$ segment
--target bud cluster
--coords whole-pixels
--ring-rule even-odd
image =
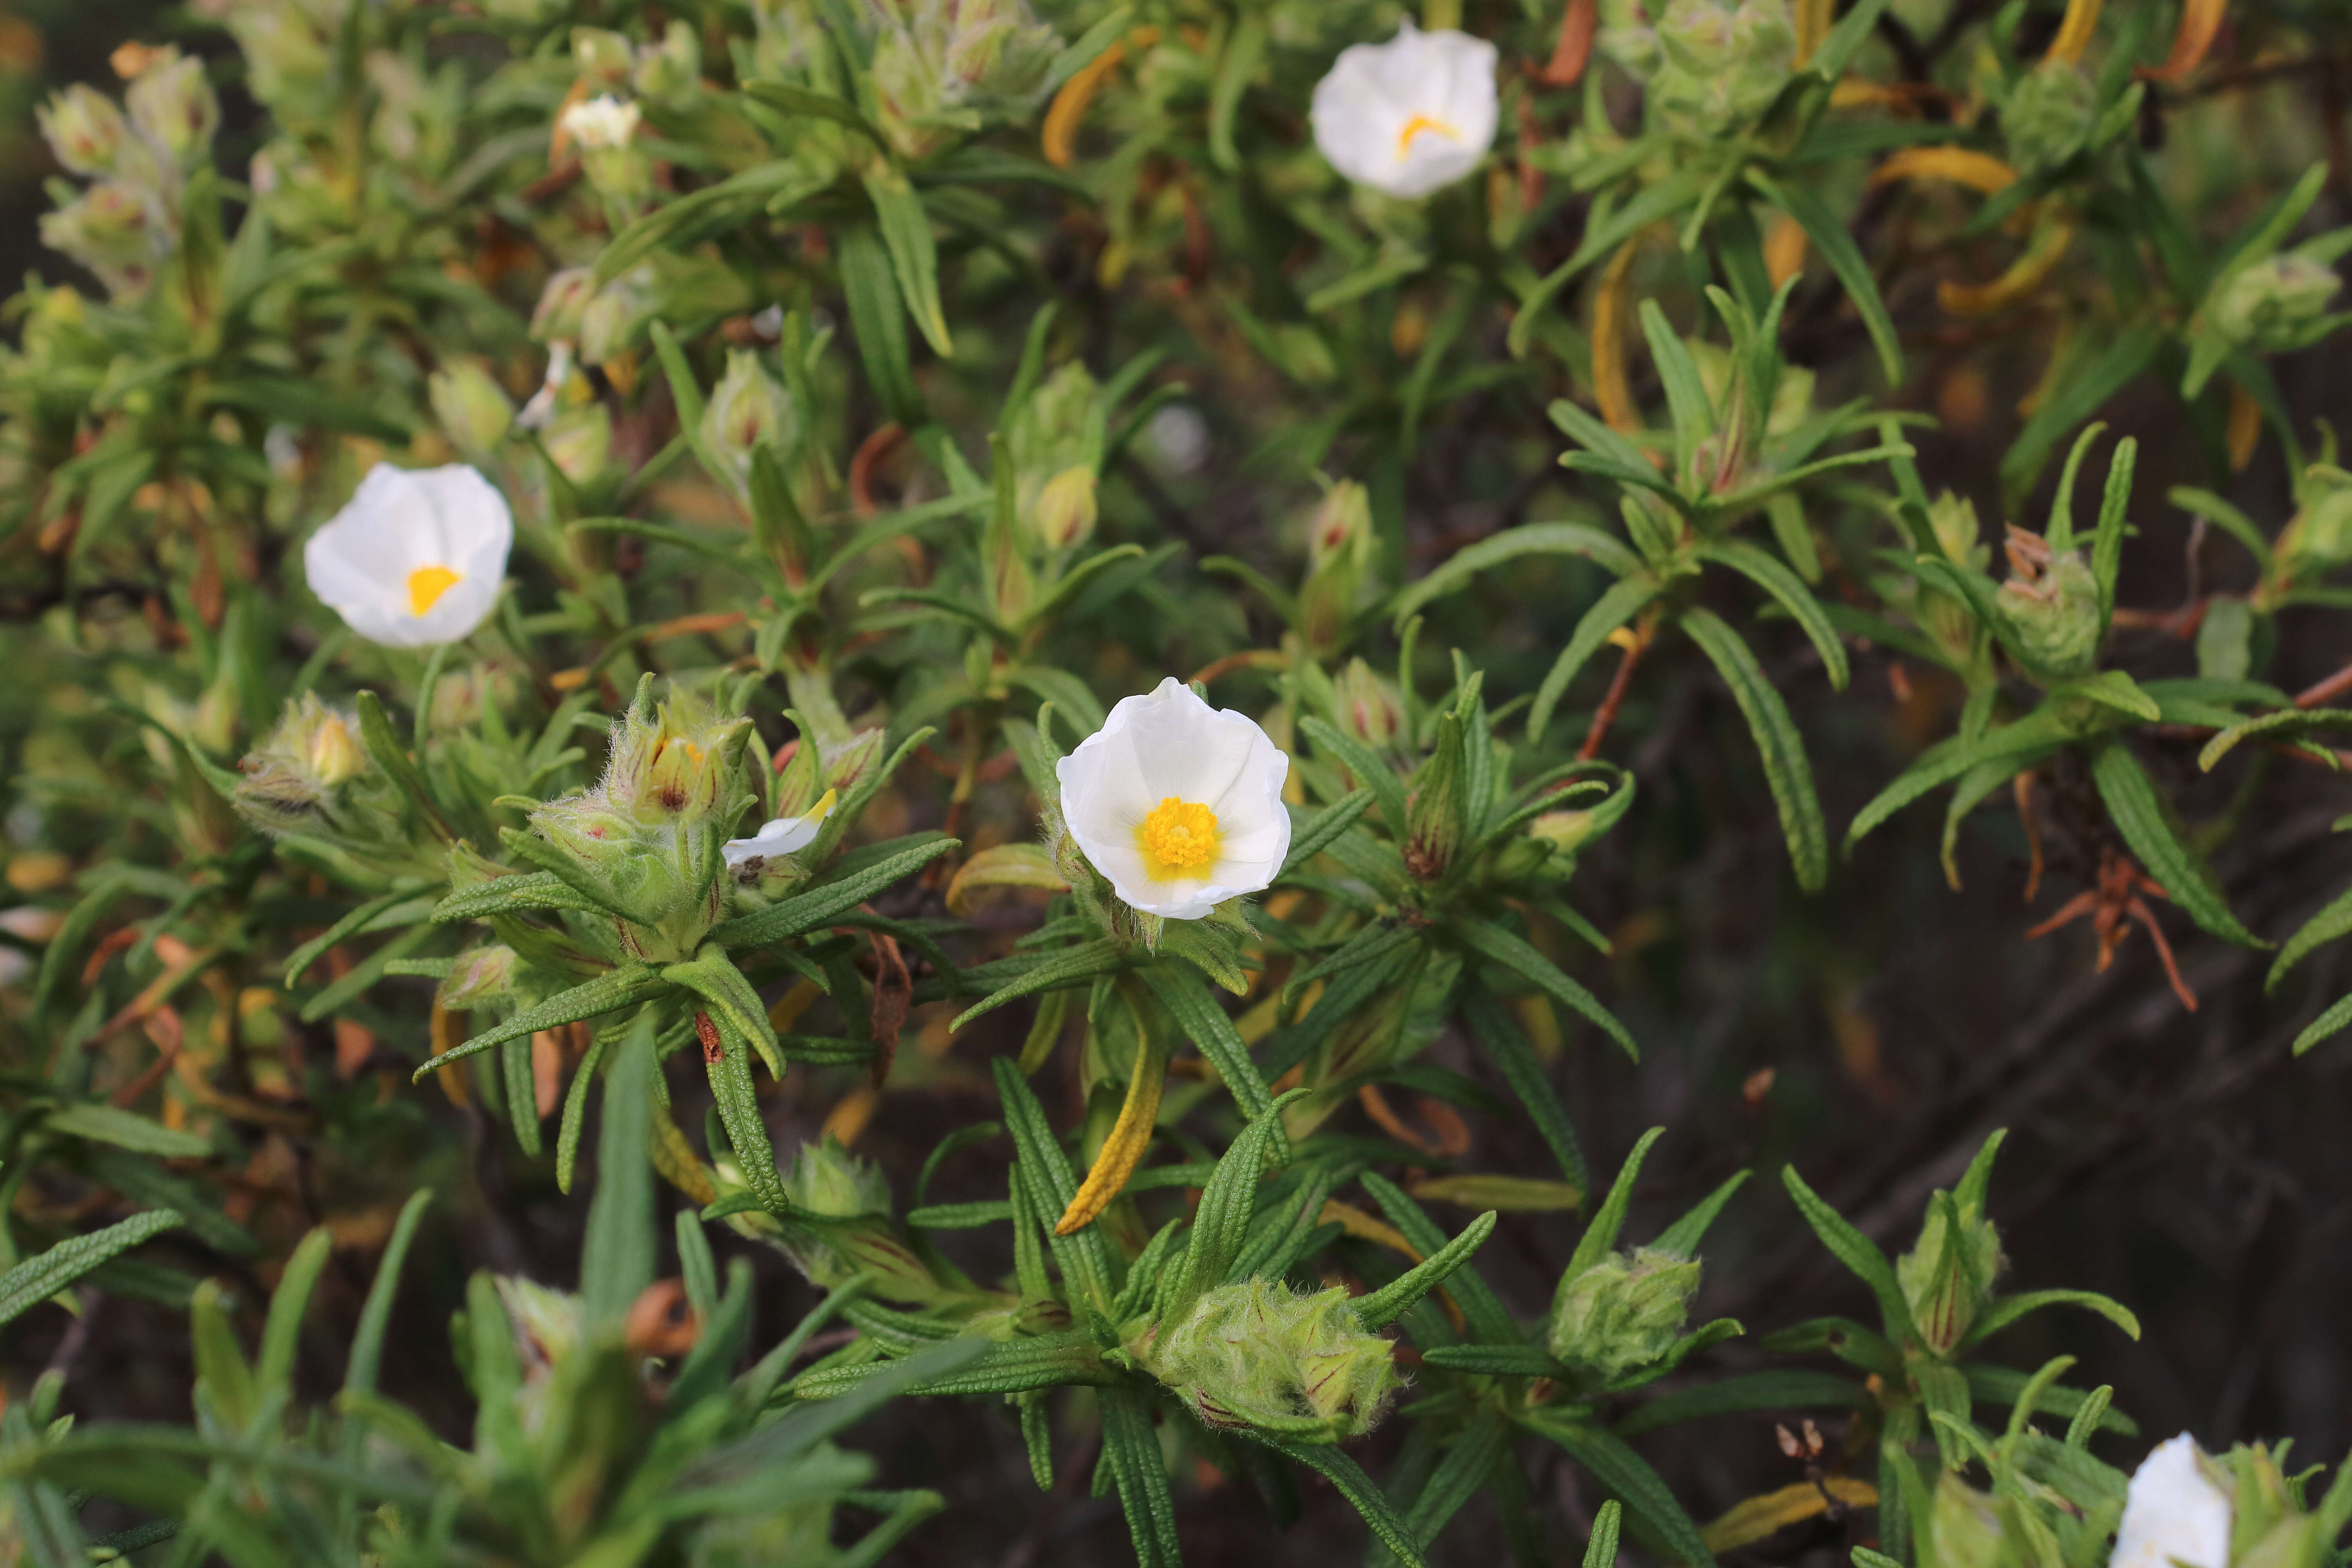
[[[1665,1357],[1681,1337],[1690,1303],[1700,1285],[1701,1262],[1649,1247],[1612,1253],[1574,1276],[1564,1276],[1557,1289],[1547,1342],[1555,1358],[1596,1383],[1608,1383]]]
[[[896,149],[909,157],[937,151],[955,136],[981,129],[991,121],[1023,110],[1040,89],[1060,39],[1053,28],[1037,21],[1026,0],[876,0],[884,18],[873,58],[873,77],[881,100],[883,125]]]
[[[200,60],[168,47],[142,51],[121,107],[86,85],[77,84],[56,95],[37,111],[41,130],[60,163],[71,173],[95,182],[79,197],[40,219],[42,241],[95,272],[118,299],[142,294],[178,244],[186,179],[208,156],[221,112]]]
[[[1159,1325],[1129,1349],[1160,1381],[1181,1395],[1208,1426],[1223,1427],[1250,1426],[1325,1441],[1360,1435],[1377,1423],[1399,1386],[1391,1342],[1360,1327],[1343,1287],[1306,1294],[1279,1280],[1256,1278],[1207,1290],[1178,1323]]]
[[[1665,0],[1661,16],[1653,24],[1638,0],[1621,0],[1603,9],[1607,24],[1597,37],[1601,50],[1646,83],[1649,112],[1654,123],[1682,137],[1706,141],[1738,133],[1759,119],[1786,84],[1795,63],[1796,34],[1789,0]]]

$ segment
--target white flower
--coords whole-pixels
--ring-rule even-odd
[[[2232,1531],[2231,1498],[2209,1476],[2195,1441],[2185,1432],[2153,1449],[2133,1476],[2109,1568],[2171,1568],[2176,1563],[2189,1568],[2228,1568]]]
[[[1328,161],[1346,178],[1399,197],[1420,197],[1465,177],[1481,162],[1495,136],[1498,120],[1496,46],[1454,30],[1421,33],[1408,18],[1393,39],[1384,45],[1356,45],[1343,50],[1314,92],[1311,117],[1316,143]]]
[[[729,840],[721,847],[728,867],[739,867],[754,858],[764,858],[793,853],[815,841],[822,825],[835,805],[838,791],[830,790],[803,816],[770,820],[751,837]]]
[[[1268,887],[1289,848],[1290,820],[1281,796],[1289,760],[1252,720],[1236,711],[1213,710],[1186,685],[1170,677],[1150,694],[1127,698],[1115,706],[1103,728],[1057,763],[1065,822],[1087,860],[1110,880],[1118,898],[1142,912],[1174,919],[1202,919],[1220,902]]]
[[[584,151],[598,151],[624,147],[631,141],[642,119],[641,110],[633,102],[624,101],[608,93],[572,105],[562,112],[559,125]]]
[[[453,465],[427,470],[405,470],[380,463],[371,469],[348,504],[311,537],[304,549],[305,574],[311,591],[363,637],[383,646],[415,647],[455,642],[469,635],[490,613],[503,581],[513,532],[510,510],[499,491],[471,466]]]

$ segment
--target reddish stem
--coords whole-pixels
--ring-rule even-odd
[[[1633,640],[1626,646],[1623,657],[1578,753],[1578,761],[1591,761],[1596,757],[1617,715],[1630,685],[1631,678],[1648,639],[1636,631]]]

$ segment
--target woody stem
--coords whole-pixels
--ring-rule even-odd
[[[1638,630],[1628,645],[1578,753],[1578,761],[1590,761],[1596,757],[1616,717],[1630,685],[1631,678],[1646,645],[1647,638]]]

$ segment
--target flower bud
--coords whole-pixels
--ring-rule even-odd
[[[1253,1426],[1327,1442],[1365,1433],[1381,1418],[1398,1385],[1391,1342],[1360,1328],[1343,1287],[1303,1294],[1280,1280],[1255,1278],[1207,1290],[1178,1323],[1155,1325],[1129,1343],[1129,1352],[1213,1427]]]
[[[2211,319],[2216,329],[2233,342],[2264,353],[2285,352],[2304,346],[2308,331],[2322,319],[2341,281],[2334,268],[2307,257],[2290,252],[2273,255],[2242,268],[2221,289],[2212,307]]]
[[[1344,480],[1331,487],[1310,522],[1308,573],[1300,595],[1298,629],[1315,651],[1326,652],[1339,647],[1372,556],[1374,543],[1368,489],[1353,480]]]
[[[2337,479],[2328,470],[2316,470],[2307,476],[2303,507],[2282,532],[2276,552],[2296,573],[2324,571],[2352,560],[2352,479]]]
[[[1034,549],[1048,552],[1081,542],[1092,533],[1097,518],[1097,476],[1106,447],[1107,414],[1099,385],[1082,363],[1073,361],[1062,365],[1027,397],[1006,423],[1004,444],[1016,471],[1016,511],[1026,542]]]
[[[2095,83],[2075,65],[2065,59],[2046,59],[2019,81],[2001,110],[2000,122],[2010,153],[2010,161],[2023,177],[2054,169],[2083,150],[2088,142],[2098,112]]]
[[[2102,606],[2095,576],[2078,551],[2054,557],[2040,536],[2011,527],[2008,549],[2012,574],[1997,594],[1998,609],[2017,634],[2036,673],[2057,679],[2085,674],[2093,666],[2101,635]]]
[[[600,403],[567,410],[551,421],[541,439],[550,459],[571,483],[581,488],[592,485],[605,474],[611,465],[612,428],[609,412]]]
[[[1341,730],[1377,752],[1386,752],[1400,742],[1407,721],[1402,698],[1394,686],[1376,674],[1361,657],[1352,658],[1334,682],[1336,703],[1335,720]]]
[[[853,1154],[830,1132],[818,1142],[803,1144],[783,1179],[785,1194],[795,1207],[826,1218],[852,1218],[866,1215],[887,1215],[892,1205],[887,1179],[876,1163]]]
[[[116,173],[124,155],[138,155],[130,142],[131,127],[115,102],[86,85],[78,83],[55,95],[37,111],[41,132],[59,162],[70,173],[90,178]]]
[[[1664,1357],[1680,1339],[1690,1301],[1700,1285],[1700,1261],[1643,1247],[1631,1253],[1613,1253],[1575,1276],[1563,1278],[1556,1292],[1548,1342],[1556,1358],[1598,1382],[1609,1382]]]
[[[700,426],[701,438],[727,467],[727,477],[740,496],[747,496],[753,453],[765,447],[781,456],[798,444],[803,425],[787,389],[765,372],[755,351],[730,350],[726,373],[711,394]]]
[[[39,218],[39,231],[44,244],[89,268],[117,298],[134,297],[144,289],[176,243],[175,225],[151,195],[121,180],[110,179],[92,186],[77,200]]]
[[[453,960],[450,974],[440,982],[435,1000],[443,1008],[454,1011],[468,1010],[511,998],[513,979],[519,958],[514,949],[501,943],[468,948]]]
[[[674,18],[667,23],[661,43],[646,49],[638,59],[633,80],[635,89],[640,95],[667,100],[688,97],[699,89],[701,80],[701,56],[699,43],[693,28],[682,20]]]
[[[873,56],[872,73],[881,105],[883,127],[898,151],[913,157],[936,150],[959,132],[978,130],[992,120],[1024,109],[1040,88],[1060,39],[1052,27],[1037,23],[1024,0],[906,0],[885,25]]]
[[[635,51],[629,39],[618,32],[585,26],[574,26],[571,36],[572,49],[575,68],[593,91],[620,86],[627,81],[635,62]]]
[[[1418,879],[1430,881],[1444,875],[1458,854],[1467,826],[1466,788],[1468,739],[1457,716],[1451,710],[1441,716],[1433,752],[1419,769],[1409,798],[1403,858],[1408,870]]]
[[[469,358],[455,361],[449,368],[436,372],[428,378],[428,395],[434,412],[453,442],[464,452],[479,453],[491,449],[505,437],[514,419],[515,410],[512,401],[479,361]]]
[[[593,268],[579,267],[561,269],[548,279],[532,316],[530,331],[533,339],[541,342],[579,338],[584,311],[597,292]]]
[[[1685,136],[1713,138],[1735,133],[1757,121],[1779,94],[1794,67],[1796,37],[1788,0],[1671,0],[1655,30],[1660,62],[1649,84],[1650,113],[1657,122]]]
[[[388,778],[373,764],[360,736],[356,720],[307,692],[289,701],[279,721],[266,741],[239,763],[240,776],[232,803],[238,814],[265,831],[275,834],[300,833],[351,846],[405,847],[401,801]]]
[[[334,52],[345,22],[342,5],[310,0],[236,0],[217,13],[237,43],[247,68],[248,89],[260,102],[276,107],[293,100],[323,96],[332,81]]]
[[[1945,489],[1927,507],[1927,517],[1937,542],[1948,559],[1963,567],[1980,567],[1989,557],[1989,550],[1981,543],[1981,527],[1973,501]]]
[[[2013,1559],[2004,1550],[2002,1524],[1996,1500],[1969,1487],[1955,1471],[1943,1472],[1932,1501],[1930,1518],[1936,1568],[1995,1568]]]
[[[1030,521],[1040,545],[1048,550],[1061,550],[1082,542],[1092,534],[1097,520],[1097,475],[1092,467],[1079,466],[1062,470],[1045,484]]]
[[[208,150],[220,120],[219,103],[206,79],[202,59],[182,56],[174,46],[157,50],[125,94],[131,120],[150,142],[184,168],[201,160]]]
[[[1896,1260],[1896,1278],[1927,1348],[1940,1355],[1956,1347],[1991,1295],[1993,1282],[2003,1263],[1997,1230],[1974,1204],[1963,1207],[1941,1190],[1931,1196],[1916,1246]]]
[[[593,293],[581,311],[578,327],[581,359],[586,364],[598,365],[635,347],[659,312],[659,296],[655,270],[646,264],[632,268]]]

